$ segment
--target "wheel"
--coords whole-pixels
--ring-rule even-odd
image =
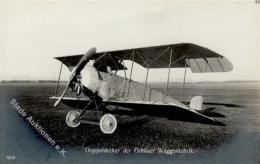
[[[80,124],[80,122],[74,122],[74,120],[81,114],[77,111],[69,111],[66,116],[66,122],[67,126],[74,128],[79,126]]]
[[[114,115],[110,114],[107,114],[103,115],[100,121],[100,127],[101,131],[105,134],[112,134],[116,129],[117,125],[117,121]]]

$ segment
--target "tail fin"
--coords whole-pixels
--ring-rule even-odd
[[[202,110],[203,101],[203,97],[201,96],[196,96],[192,97],[192,98],[190,102],[190,108],[194,109],[195,110]]]

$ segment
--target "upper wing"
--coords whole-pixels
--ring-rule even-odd
[[[110,100],[108,101],[104,101],[105,105],[106,108],[102,108],[113,114],[126,115],[138,116],[147,115],[151,116],[169,118],[167,119],[182,121],[186,122],[190,122],[206,124],[224,126],[224,124],[212,118],[198,112],[194,110],[184,108],[187,106],[180,107],[173,104],[167,103],[166,104],[162,103],[149,102],[137,101],[128,101],[114,100]],[[62,100],[63,103],[71,107],[83,109],[89,101],[88,99],[81,98],[77,98],[65,97]],[[95,109],[94,104],[91,104],[89,108],[90,109]],[[51,99],[58,99],[58,97],[51,97]]]
[[[224,57],[204,47],[200,46],[190,43],[181,43],[179,44],[173,44],[167,45],[146,47],[121,50],[101,52],[95,54],[91,59],[96,60],[96,64],[99,70],[105,70],[106,66],[110,66],[112,70],[121,70],[125,68],[121,63],[122,60],[131,60],[145,67],[154,68],[169,68],[169,62],[171,59],[170,68],[176,68],[189,67],[192,72],[230,72],[233,68],[232,64]],[[55,58],[62,62],[70,68],[74,67],[83,55],[75,55],[73,56],[65,56]]]

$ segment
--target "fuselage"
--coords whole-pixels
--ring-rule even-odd
[[[90,65],[86,65],[81,72],[82,80],[82,85],[94,93],[98,93],[96,94],[104,100],[102,101],[115,100],[138,101],[142,101],[147,103],[151,102],[156,103],[163,103],[172,104],[176,106],[182,107],[186,108],[186,105],[185,105],[169,96],[168,95],[164,102],[163,101],[165,95],[157,90],[147,87],[143,84],[123,77],[119,76],[114,73],[110,72],[105,72],[97,71],[96,68],[95,68]]]

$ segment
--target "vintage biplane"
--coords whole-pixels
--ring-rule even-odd
[[[193,73],[218,72],[227,72],[232,71],[233,67],[229,60],[223,56],[204,47],[189,43],[181,43],[179,44],[174,44],[121,50],[101,52],[96,52],[96,48],[92,48],[85,54],[69,56],[56,57],[55,59],[61,61],[61,67],[55,96],[50,98],[56,100],[54,107],[56,107],[61,103],[80,110],[71,111],[66,114],[66,124],[70,127],[76,127],[83,123],[99,125],[102,132],[106,134],[111,134],[117,129],[117,121],[116,117],[123,115],[136,116],[141,116],[145,115],[159,117],[164,117],[173,120],[222,126],[225,125],[212,117],[217,117],[212,110],[203,109],[203,96],[196,96],[192,97],[189,103],[184,103],[181,97],[179,101],[168,95],[171,68],[184,68],[185,70],[182,92],[185,84],[186,73],[186,69],[190,68]],[[148,87],[148,81],[149,69],[164,68],[168,69],[167,83],[165,91],[161,92]],[[59,85],[60,77],[63,64],[67,66],[70,71],[70,75],[66,87],[60,97],[56,95]],[[140,83],[132,80],[133,68],[135,62],[147,69],[145,83]],[[84,114],[91,110],[96,111],[97,122],[84,119]],[[69,87],[75,96],[65,96]],[[124,61],[131,61],[131,68],[126,68]],[[129,78],[125,75],[127,69],[131,72]],[[117,71],[124,71],[124,76],[119,76]]]

